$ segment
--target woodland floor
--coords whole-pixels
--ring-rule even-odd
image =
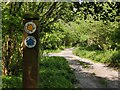
[[[70,66],[74,71],[76,77],[75,88],[118,88],[118,87],[120,88],[118,84],[119,82],[119,80],[118,71],[113,69],[114,68],[107,67],[107,65],[101,63],[97,63],[87,59],[81,58],[77,56],[72,53],[73,49],[74,48],[70,48],[66,49],[62,51],[59,53],[49,53],[49,56],[58,56],[66,58],[68,61]]]

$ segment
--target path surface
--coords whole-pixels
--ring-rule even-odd
[[[59,53],[49,53],[49,56],[58,56],[63,57],[67,59],[69,63],[71,68],[74,70],[76,78],[75,88],[80,88],[78,87],[83,88],[118,88],[119,84],[118,86],[118,71],[113,70],[112,68],[108,67],[105,65],[101,63],[97,63],[90,61],[91,60],[81,58],[77,56],[72,53],[73,48],[68,48],[70,49],[66,49],[62,51]]]

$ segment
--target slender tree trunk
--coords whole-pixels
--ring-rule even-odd
[[[6,38],[6,43],[3,48],[3,52],[4,50],[3,54],[4,52],[2,60],[3,68],[3,75],[10,75],[10,70],[9,66],[11,62],[12,52],[12,39],[11,41],[12,35],[12,31],[10,26],[9,33],[6,37],[5,40]]]

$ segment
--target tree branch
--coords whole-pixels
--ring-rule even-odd
[[[18,12],[21,7],[23,3],[24,2],[19,2],[19,6],[16,11]]]
[[[54,2],[46,13],[44,14],[45,16],[46,17],[51,15],[57,4],[57,2]]]
[[[41,3],[40,2],[38,6],[38,7],[36,11],[37,12],[43,7],[45,3],[42,3],[42,6],[41,4],[40,6]]]

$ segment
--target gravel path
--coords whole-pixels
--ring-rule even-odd
[[[76,76],[76,79],[75,88],[118,88],[119,84],[118,86],[118,79],[119,81],[118,75],[118,71],[116,71],[112,68],[108,67],[105,65],[101,63],[97,63],[93,62],[92,61],[87,59],[81,58],[77,56],[72,53],[73,48],[68,48],[70,49],[66,49],[62,51],[59,53],[49,53],[49,56],[58,56],[63,57],[67,59],[71,68],[73,69]]]

